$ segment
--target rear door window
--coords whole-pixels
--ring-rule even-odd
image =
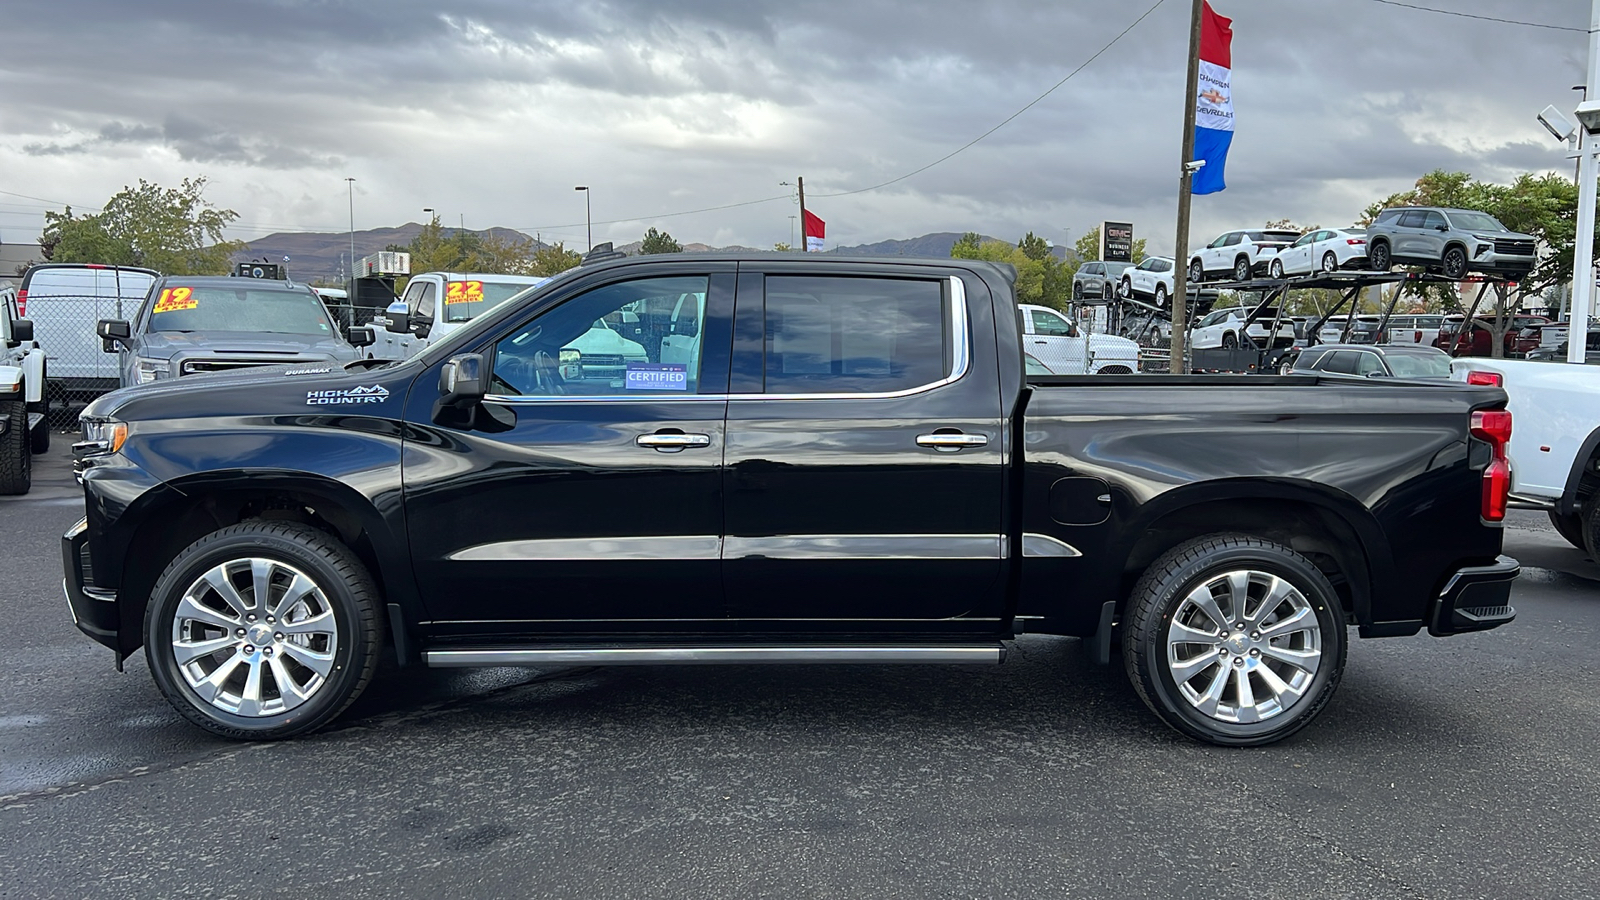
[[[767,394],[883,393],[911,389],[937,382],[946,376],[953,353],[945,285],[942,281],[816,276],[768,276],[765,282],[764,376]]]
[[[1397,223],[1398,227],[1413,228],[1419,228],[1423,227],[1425,219],[1424,212],[1417,210],[1408,210],[1401,214]]]
[[[1325,357],[1319,369],[1326,372],[1344,374],[1356,374],[1357,357],[1360,354],[1356,351],[1333,351]]]

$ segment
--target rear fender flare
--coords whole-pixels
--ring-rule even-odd
[[[1300,503],[1328,513],[1355,536],[1365,568],[1365,577],[1349,577],[1352,607],[1350,611],[1361,624],[1371,624],[1374,586],[1393,582],[1394,564],[1388,540],[1374,516],[1353,496],[1335,488],[1301,479],[1281,478],[1242,478],[1207,481],[1174,488],[1144,504],[1122,532],[1117,542],[1116,559],[1129,559],[1140,539],[1159,520],[1186,510],[1194,510],[1207,504],[1229,501],[1263,501]],[[1230,531],[1226,522],[1219,522],[1216,532]]]

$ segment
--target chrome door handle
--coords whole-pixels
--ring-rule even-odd
[[[988,437],[981,434],[947,433],[919,434],[915,440],[919,446],[932,448],[944,452],[951,452],[958,451],[966,447],[985,446],[988,442]]]
[[[636,438],[636,445],[644,447],[649,447],[664,451],[673,451],[693,447],[699,447],[710,446],[710,437],[704,434],[658,433],[641,435]]]

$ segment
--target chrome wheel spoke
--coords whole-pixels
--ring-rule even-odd
[[[294,643],[284,642],[277,645],[283,654],[290,656],[303,665],[325,678],[332,669],[334,652],[318,652]]]
[[[1229,590],[1229,615],[1236,620],[1241,620],[1245,618],[1247,611],[1249,582],[1251,572],[1230,572],[1226,577]]]
[[[291,582],[279,602],[268,609],[269,613],[281,618],[309,595],[316,590],[316,585],[308,577],[296,572]]]
[[[1212,717],[1217,714],[1220,699],[1227,685],[1231,671],[1229,667],[1223,665],[1214,675],[1206,690],[1197,697],[1193,704],[1203,713]]]
[[[246,660],[242,652],[236,651],[234,655],[228,658],[208,675],[192,683],[193,687],[202,698],[208,702],[214,702],[221,689],[222,685],[230,678],[239,665],[245,664]]]
[[[326,634],[330,635],[336,633],[336,624],[332,611],[327,611],[306,619],[293,622],[279,622],[276,630],[286,635],[315,635]]]
[[[262,671],[264,666],[259,658],[246,661],[249,668],[236,711],[240,716],[259,716],[262,711]]]
[[[1237,718],[1241,723],[1259,721],[1260,717],[1256,704],[1253,687],[1245,667],[1240,666],[1233,669],[1236,698]]]
[[[1187,596],[1186,602],[1193,605],[1222,630],[1226,631],[1229,627],[1230,621],[1221,611],[1217,605],[1208,585],[1199,586]]]
[[[1264,640],[1280,637],[1290,633],[1317,627],[1314,613],[1309,606],[1300,606],[1294,613],[1272,624],[1259,629],[1260,636]],[[1307,618],[1312,621],[1306,623]]]
[[[1272,691],[1279,704],[1286,707],[1299,698],[1302,692],[1283,680],[1277,673],[1265,665],[1254,668],[1256,673],[1267,685]]]
[[[1174,621],[1169,627],[1168,634],[1169,644],[1186,643],[1193,643],[1213,645],[1221,639],[1223,635],[1219,633],[1201,631]]]
[[[1216,649],[1211,649],[1204,653],[1188,659],[1172,662],[1170,665],[1175,681],[1181,684],[1187,682],[1210,666],[1218,662],[1220,655]]]
[[[252,559],[251,563],[252,583],[253,588],[252,607],[261,614],[266,614],[270,601],[270,585],[273,568],[273,562],[263,559]]]
[[[173,646],[174,656],[180,666],[188,664],[196,660],[236,646],[239,640],[228,633],[223,636],[215,639],[197,641],[175,640]]]
[[[1285,601],[1298,594],[1293,585],[1273,575],[1263,601],[1253,613],[1245,618],[1250,625],[1257,625]]]
[[[306,701],[314,691],[304,691],[301,687],[292,677],[280,659],[271,657],[269,664],[280,693],[284,710],[293,709]]]
[[[1317,670],[1321,655],[1319,650],[1301,650],[1269,645],[1262,648],[1262,655],[1285,663],[1309,674],[1314,674]]]
[[[179,625],[186,621],[196,622],[221,629],[230,631],[238,626],[239,622],[237,618],[230,618],[195,601],[192,596],[185,596],[180,602],[176,611],[174,621]]]
[[[224,567],[219,566],[204,574],[201,580],[220,596],[226,604],[238,614],[241,618],[247,614],[249,606],[245,599],[232,584]]]

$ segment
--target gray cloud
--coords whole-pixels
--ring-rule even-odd
[[[1110,2],[726,0],[560,2],[495,0],[228,3],[13,0],[8,50],[0,62],[0,91],[0,170],[50,195],[97,202],[125,182],[209,173],[215,201],[240,210],[244,227],[344,227],[346,174],[357,177],[358,215],[374,225],[415,219],[426,205],[482,225],[553,226],[577,241],[583,214],[570,185],[593,182],[596,219],[638,218],[596,232],[626,240],[654,223],[685,239],[762,245],[788,238],[790,207],[785,201],[674,219],[652,215],[782,194],[776,183],[802,173],[835,238],[852,242],[968,228],[998,235],[1079,232],[1104,218],[1133,218],[1156,245],[1170,246],[1181,110],[1184,4],[1166,3],[1108,54],[986,142],[924,173],[876,193],[824,198],[897,177],[940,157],[1001,120],[1088,57],[1149,5]],[[1504,180],[1524,170],[1571,170],[1531,118],[1545,103],[1572,104],[1586,49],[1582,35],[1475,22],[1357,0],[1215,0],[1235,21],[1234,69],[1238,123],[1226,192],[1196,200],[1196,233],[1279,218],[1339,223],[1435,167]],[[1459,0],[1463,11],[1582,27],[1582,11],[1571,0]]]

